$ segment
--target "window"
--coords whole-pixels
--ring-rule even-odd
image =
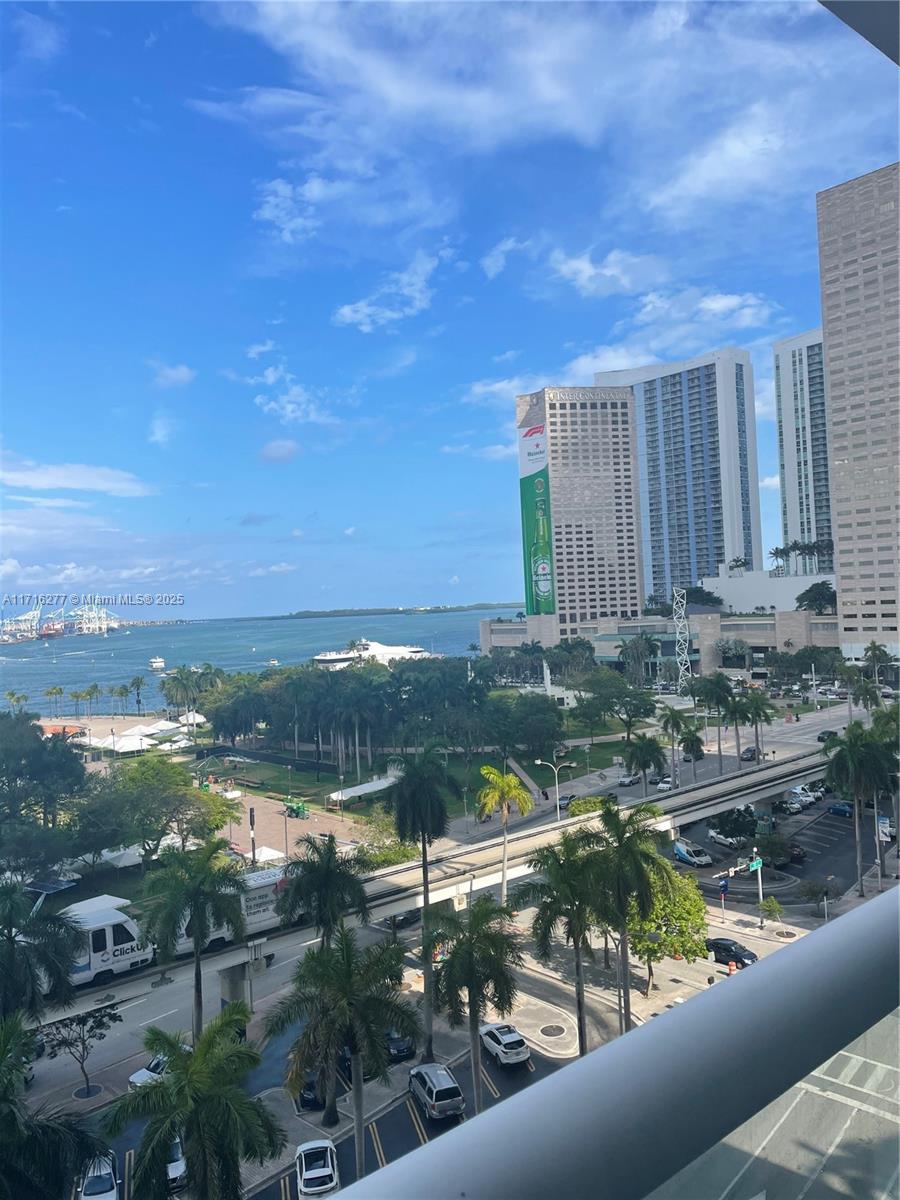
[[[94,930],[91,935],[91,946],[92,952],[97,953],[106,951],[107,947],[107,930],[105,928]]]
[[[135,938],[125,925],[120,923],[113,926],[113,946],[120,946],[130,944],[134,942]]]

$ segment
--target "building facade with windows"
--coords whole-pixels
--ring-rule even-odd
[[[831,571],[833,562],[831,515],[827,430],[827,408],[822,330],[818,329],[774,343],[773,351],[783,542],[784,547],[796,542],[811,549],[808,553],[796,553],[794,560],[803,574]]]
[[[603,618],[639,616],[643,605],[644,587],[641,564],[634,395],[629,387],[550,387],[517,398],[517,407],[527,636],[547,646],[572,636],[590,636]]]
[[[898,279],[900,166],[895,163],[817,194],[817,219],[827,395],[827,433],[830,456],[830,490],[841,649],[846,657],[860,659],[865,645],[874,640],[898,655],[898,545],[900,541],[900,310],[898,306]]]
[[[684,361],[595,374],[595,386],[633,388],[637,445],[642,556],[647,588],[656,596],[670,601],[673,585],[690,586],[703,576],[716,575],[720,564],[741,559],[746,570],[762,568],[753,378],[749,353],[729,347]]]

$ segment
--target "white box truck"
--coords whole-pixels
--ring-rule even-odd
[[[138,925],[121,910],[131,903],[125,898],[103,895],[68,906],[61,913],[74,919],[86,934],[86,942],[75,962],[70,978],[75,985],[108,979],[117,974],[128,973],[152,962],[155,955],[154,947],[143,943]]]

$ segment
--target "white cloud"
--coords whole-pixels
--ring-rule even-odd
[[[0,481],[10,487],[40,490],[77,490],[99,492],[122,497],[146,496],[155,490],[129,472],[114,468],[77,464],[42,464],[10,455],[4,454],[0,467]]]
[[[64,498],[55,498],[31,496],[15,494],[10,494],[5,497],[6,501],[22,502],[36,508],[56,509],[71,508],[88,508],[91,502]]]
[[[260,451],[260,457],[263,461],[272,462],[289,462],[297,455],[299,448],[297,442],[291,439],[275,439],[265,444]]]
[[[667,271],[662,261],[651,255],[636,255],[624,250],[615,249],[610,251],[600,263],[595,263],[589,250],[580,255],[568,256],[560,250],[552,251],[548,262],[559,278],[566,280],[584,297],[602,297],[617,293],[634,293],[657,285],[666,279]]]
[[[498,364],[509,363],[515,360],[522,353],[518,350],[508,350],[492,357],[492,361]]]
[[[285,562],[279,562],[266,566],[261,566],[249,571],[249,577],[260,577],[275,574],[283,574],[292,572],[298,569],[296,565]]]
[[[52,60],[62,52],[65,42],[63,30],[58,24],[25,9],[20,9],[12,15],[11,22],[19,37],[19,53],[23,58],[46,62]]]
[[[196,377],[197,371],[184,364],[168,365],[157,359],[149,359],[146,364],[154,369],[154,384],[159,387],[166,388],[184,386],[192,382]]]
[[[502,273],[505,268],[507,258],[512,252],[528,250],[531,246],[531,241],[520,241],[514,237],[507,237],[495,244],[479,262],[488,279],[492,280]]]
[[[174,434],[178,424],[173,418],[162,412],[157,412],[152,418],[148,434],[148,442],[163,447],[167,445]]]
[[[350,526],[344,529],[344,536],[351,538],[355,536],[356,532],[356,526]]]
[[[369,297],[353,303],[340,306],[333,315],[335,324],[354,325],[362,332],[369,333],[381,326],[388,325],[417,314],[430,307],[433,291],[427,284],[438,265],[440,255],[430,256],[419,250],[405,270],[389,274]]]
[[[484,446],[474,451],[476,457],[492,460],[498,460],[517,457],[517,448],[515,443],[500,443]]]
[[[469,443],[461,443],[459,444],[445,444],[440,447],[440,453],[448,455],[458,455],[470,453],[472,448]]]
[[[470,384],[463,398],[464,403],[500,408],[507,412],[515,412],[515,396],[532,392],[553,382],[553,377],[529,374],[491,380],[486,378]]]
[[[460,577],[455,574],[448,579],[448,583],[452,586],[457,586],[460,582]]]
[[[253,219],[272,226],[283,243],[292,244],[303,240],[315,231],[319,223],[315,217],[313,208],[303,195],[302,188],[292,184],[286,179],[279,178],[258,184],[259,204],[253,214]]]
[[[759,483],[759,487],[762,489],[776,491],[780,491],[780,478],[777,474],[760,478]]]
[[[330,425],[338,423],[337,418],[326,409],[300,384],[295,383],[289,386],[285,392],[275,397],[258,394],[253,401],[263,412],[276,417],[284,424],[311,424]]]
[[[275,347],[275,342],[271,339],[267,339],[263,342],[254,344],[247,348],[246,352],[246,356],[251,359],[257,359],[262,355],[271,352]]]

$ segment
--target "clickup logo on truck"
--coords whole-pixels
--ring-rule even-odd
[[[555,592],[553,571],[549,482],[546,430],[543,423],[521,426],[519,433],[520,496],[522,520],[526,610],[527,615],[551,614],[555,612]]]

